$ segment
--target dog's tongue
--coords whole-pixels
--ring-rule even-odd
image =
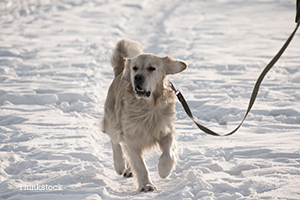
[[[138,84],[135,89],[136,91],[139,95],[143,95],[147,97],[148,97],[152,94],[151,93],[150,91],[146,92],[147,91],[143,90]]]
[[[144,93],[146,91],[144,90],[138,85],[136,87],[136,91],[139,92]]]

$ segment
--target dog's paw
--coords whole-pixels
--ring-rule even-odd
[[[177,162],[176,157],[174,155],[166,154],[162,154],[160,158],[159,157],[158,168],[158,172],[161,178],[164,179],[168,177],[172,171]]]
[[[128,168],[124,171],[123,176],[127,178],[133,177],[133,174],[130,168]]]
[[[115,170],[117,173],[117,174],[122,175],[124,173],[125,169],[124,164],[120,163],[122,164],[116,163],[114,164]]]
[[[142,192],[156,191],[157,189],[153,184],[149,183],[150,184],[146,184],[144,185],[139,187],[139,191]]]
[[[117,174],[122,175],[126,169],[125,164],[125,160],[123,159],[117,159],[116,155],[115,157],[114,155],[114,164],[115,172],[116,170]]]

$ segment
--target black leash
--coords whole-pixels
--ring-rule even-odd
[[[252,93],[249,103],[248,108],[243,119],[239,125],[234,130],[229,133],[222,135],[215,132],[204,126],[203,126],[196,122],[185,99],[179,90],[177,90],[174,86],[172,82],[170,82],[170,87],[174,90],[177,97],[181,103],[184,109],[188,116],[192,119],[199,129],[208,134],[216,136],[227,136],[231,135],[237,131],[242,125],[251,109],[254,103],[259,90],[259,88],[265,76],[278,60],[286,49],[290,43],[294,36],[299,26],[300,20],[300,0],[297,0],[297,9],[296,22],[297,24],[294,30],[282,47],[280,50],[265,68],[262,72],[257,80],[253,90]]]

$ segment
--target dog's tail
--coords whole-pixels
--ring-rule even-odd
[[[125,65],[125,58],[132,58],[136,56],[137,55],[142,53],[142,47],[140,43],[130,40],[124,39],[118,42],[115,48],[111,57],[111,64],[114,70],[115,77],[116,77],[123,72]]]

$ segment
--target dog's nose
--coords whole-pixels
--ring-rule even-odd
[[[140,84],[139,85],[143,84],[145,78],[144,75],[140,74],[136,74],[138,75],[135,75],[134,79],[136,84]]]

